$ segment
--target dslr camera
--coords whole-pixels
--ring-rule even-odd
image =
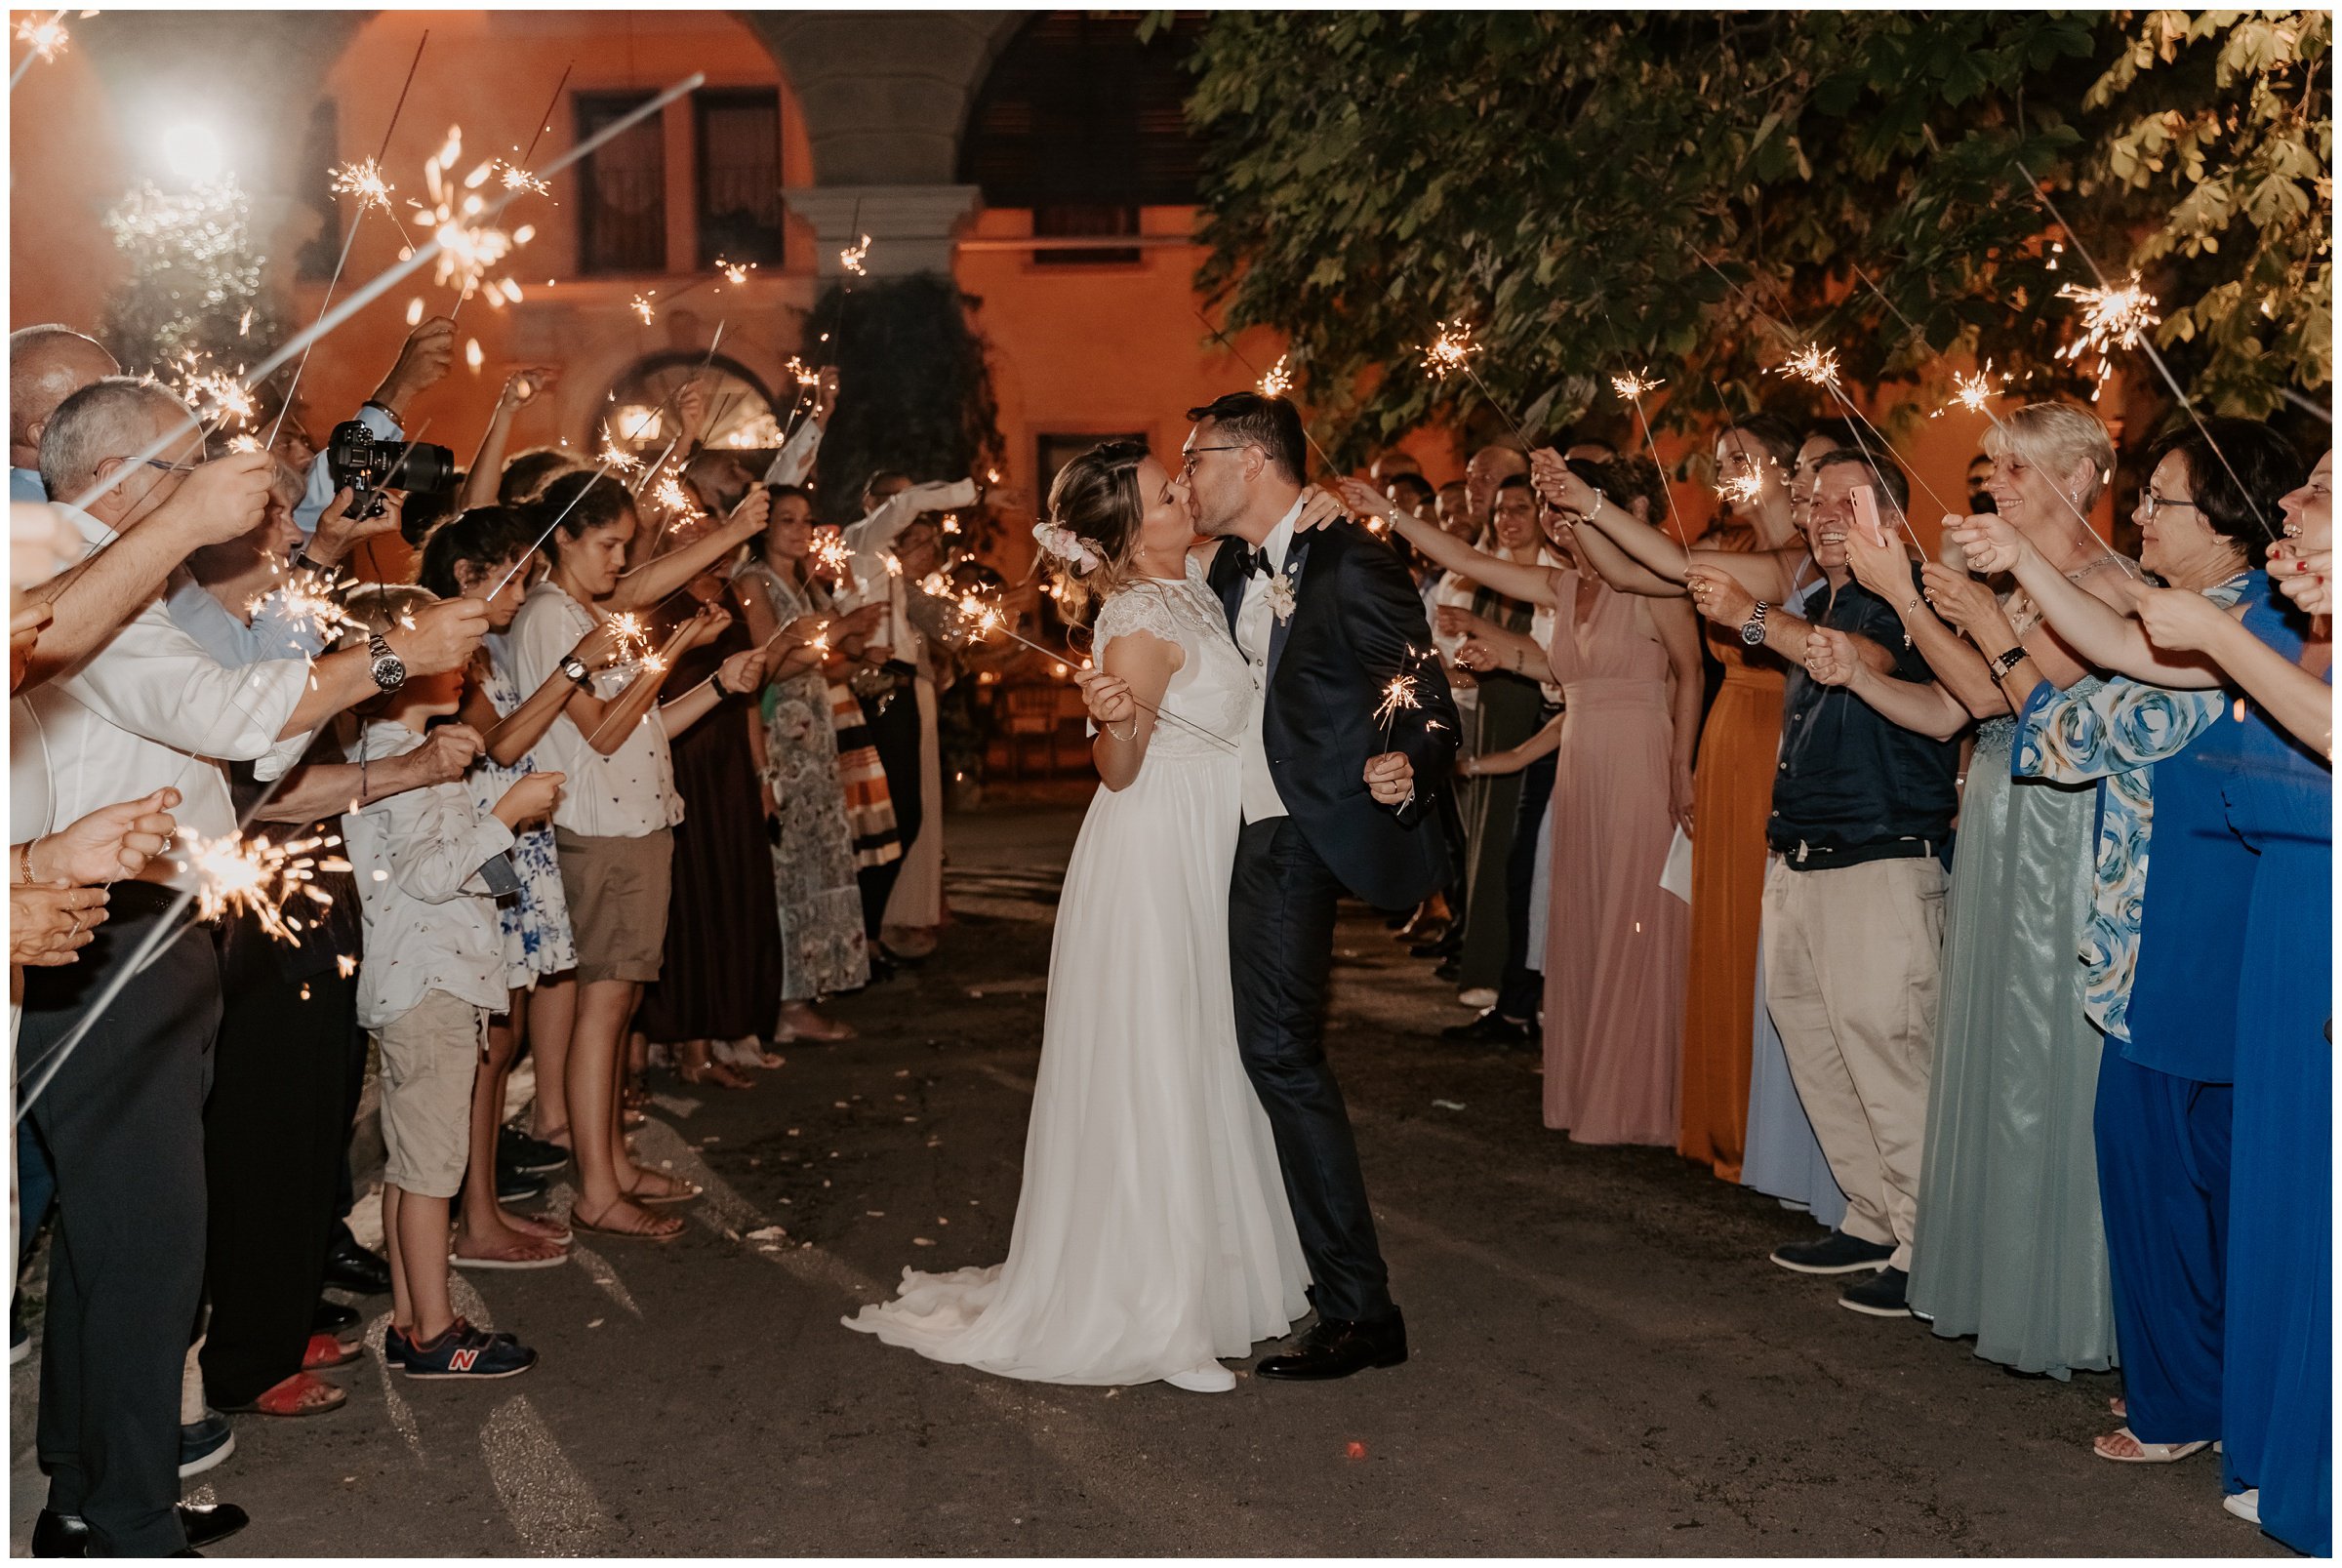
[[[377,439],[365,423],[355,420],[340,422],[332,430],[327,452],[329,472],[336,488],[349,488],[353,494],[351,517],[363,519],[380,516],[385,506],[381,491],[391,489],[414,493],[439,493],[453,488],[455,472],[454,453],[447,447],[426,443]]]

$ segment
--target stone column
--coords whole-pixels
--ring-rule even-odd
[[[789,187],[783,192],[788,207],[817,229],[819,276],[826,281],[847,274],[840,254],[867,234],[870,241],[864,262],[865,275],[874,278],[951,272],[953,240],[981,203],[980,187],[955,184],[882,184]]]

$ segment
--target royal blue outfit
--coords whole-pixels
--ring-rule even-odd
[[[2257,856],[2243,927],[2250,969],[2239,1000],[2235,1068],[2235,1139],[2222,1434],[2229,1491],[2258,1486],[2261,1527],[2281,1542],[2310,1555],[2331,1555],[2331,1177],[2332,793],[2330,769],[2255,710],[2237,730],[2238,755],[2225,791],[2228,822]],[[2244,626],[2286,658],[2300,657],[2303,619],[2279,600],[2252,600]]]

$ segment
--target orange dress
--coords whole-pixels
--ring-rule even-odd
[[[1684,903],[1659,886],[1675,828],[1669,806],[1672,729],[1666,650],[1635,598],[1599,585],[1591,615],[1577,621],[1578,574],[1555,573],[1559,601],[1550,656],[1555,679],[1565,691],[1552,804],[1550,909],[1545,969],[1543,1120],[1580,1143],[1671,1146],[1676,1138],[1681,1011],[1688,920]]]

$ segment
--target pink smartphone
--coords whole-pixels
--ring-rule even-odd
[[[1851,497],[1858,523],[1866,529],[1875,546],[1884,548],[1887,543],[1874,486],[1862,486],[1854,489]]]

